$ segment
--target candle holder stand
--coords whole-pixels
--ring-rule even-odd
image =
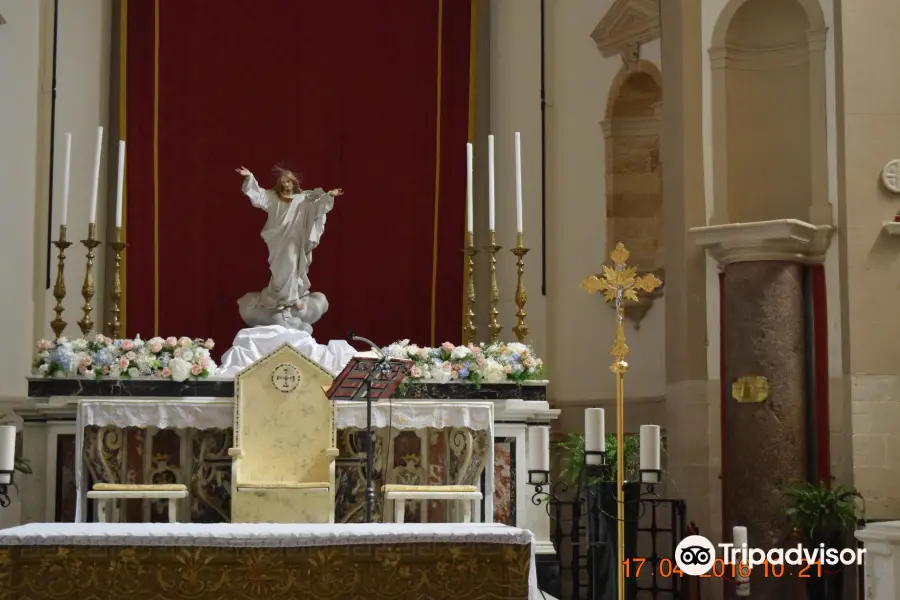
[[[0,508],[6,508],[10,506],[11,502],[8,492],[8,487],[15,487],[14,479],[15,471],[14,469],[12,470],[0,470]]]
[[[513,330],[519,343],[524,343],[529,333],[529,329],[525,322],[526,315],[525,308],[527,300],[527,295],[524,285],[524,256],[528,253],[530,249],[524,247],[523,240],[523,232],[517,233],[517,242],[516,247],[510,250],[517,258],[516,262],[517,272],[517,283],[515,295],[515,303],[517,307],[516,315],[517,323]]]
[[[108,325],[111,339],[119,339],[121,333],[120,310],[120,305],[122,293],[121,278],[121,270],[122,256],[127,244],[123,242],[123,233],[121,227],[116,227],[115,240],[110,246],[114,252],[114,267],[112,284],[110,288],[111,310],[111,319]]]
[[[65,251],[73,244],[66,239],[66,225],[60,225],[58,239],[52,243],[58,250],[57,264],[58,263],[57,275],[53,289],[53,295],[56,300],[56,306],[54,307],[55,317],[50,323],[51,328],[53,331],[57,340],[61,337],[66,328],[68,323],[62,318],[64,308],[62,303],[66,296],[65,275],[64,276],[66,255]]]
[[[78,323],[83,335],[86,336],[93,330],[94,323],[91,318],[92,308],[92,299],[95,293],[92,271],[95,256],[94,251],[101,243],[96,238],[96,223],[89,223],[87,239],[81,241],[87,250],[86,257],[86,268],[84,282],[82,286],[82,296],[85,302],[82,308],[83,316]]]
[[[496,255],[502,247],[496,244],[496,235],[493,229],[489,231],[489,244],[484,247],[489,256],[490,289],[489,306],[489,323],[488,328],[490,336],[490,342],[495,343],[499,341],[500,332],[504,329],[497,320],[499,312],[497,307],[499,303],[499,289],[497,281],[496,264],[497,264]]]
[[[474,257],[478,254],[479,250],[474,246],[474,236],[473,232],[468,232],[466,236],[466,245],[463,250],[466,257],[467,280],[466,303],[464,314],[463,338],[463,343],[474,343],[476,339],[477,328],[474,323],[474,309],[476,298],[475,273],[475,268]]]

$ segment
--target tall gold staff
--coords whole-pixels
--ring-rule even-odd
[[[639,291],[650,293],[663,284],[653,273],[637,277],[637,267],[625,265],[630,253],[619,242],[610,256],[613,266],[604,266],[601,276],[592,275],[581,282],[581,288],[591,294],[602,291],[606,302],[615,302],[616,318],[616,327],[613,345],[610,352],[614,359],[610,368],[616,376],[616,421],[617,443],[616,464],[617,488],[618,596],[619,600],[625,600],[625,526],[624,469],[624,377],[629,367],[625,359],[629,352],[626,342],[624,327],[624,310],[626,301],[637,301]]]

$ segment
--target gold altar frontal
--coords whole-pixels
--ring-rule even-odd
[[[407,598],[484,600],[528,599],[531,545],[518,542],[417,541],[386,544],[372,543],[370,537],[351,544],[290,547],[225,547],[220,544],[185,546],[156,545],[17,545],[0,547],[0,600],[162,600],[274,600],[403,599]]]

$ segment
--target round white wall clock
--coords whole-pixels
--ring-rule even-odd
[[[894,193],[900,193],[900,159],[896,159],[889,162],[883,169],[881,175],[882,182],[888,190]]]

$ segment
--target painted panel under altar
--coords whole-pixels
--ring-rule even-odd
[[[172,600],[232,597],[268,599],[357,597],[394,598],[409,594],[433,598],[510,600],[541,597],[537,587],[533,534],[526,530],[491,524],[358,524],[354,525],[188,524],[119,524],[37,523],[0,531],[0,600],[25,597],[40,600],[64,597],[113,595],[138,600],[165,597]]]

